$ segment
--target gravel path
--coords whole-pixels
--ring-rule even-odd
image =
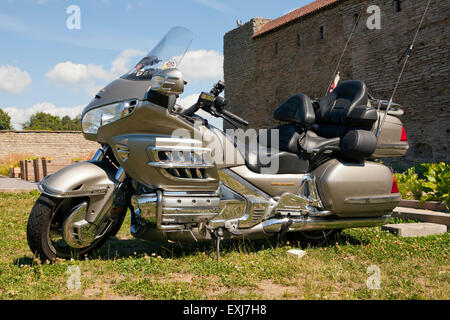
[[[29,191],[37,189],[37,183],[33,182],[31,182],[16,178],[10,178],[2,176],[0,176],[0,192],[16,192]]]

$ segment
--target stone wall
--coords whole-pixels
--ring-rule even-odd
[[[100,147],[99,143],[85,140],[81,132],[65,131],[9,131],[5,130],[0,132],[0,160],[13,156],[18,156],[37,157],[81,159],[88,157]]]
[[[274,109],[293,94],[303,92],[314,98],[323,96],[327,89],[336,65],[355,22],[355,18],[365,0],[343,0],[332,6],[299,19],[273,31],[252,39],[251,35],[269,20],[258,18],[253,19],[242,26],[227,33],[224,37],[224,75],[227,86],[225,94],[230,110],[249,121],[251,127],[260,128],[275,126],[275,122],[272,117]],[[439,161],[449,161],[450,115],[450,23],[450,1],[432,1],[394,101],[401,104],[406,112],[402,119],[408,134],[410,149],[403,159],[408,162]],[[358,79],[365,81],[374,97],[389,99],[400,71],[397,64],[398,59],[411,43],[428,0],[402,0],[402,12],[394,13],[392,0],[372,0],[368,5],[378,5],[381,9],[381,30],[369,30],[366,25],[369,14],[364,12],[342,61],[340,69],[341,80]],[[320,39],[319,29],[324,26],[324,39]]]

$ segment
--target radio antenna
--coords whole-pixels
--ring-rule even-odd
[[[429,7],[432,0],[429,0],[426,7],[412,42],[406,53],[406,56],[404,61],[398,78],[391,97],[388,104],[386,108],[386,110],[381,123],[378,128],[378,133],[377,131],[376,137],[378,137],[381,133],[383,125],[386,119],[388,113],[393,102],[393,99],[397,89],[400,82],[408,60],[412,53],[413,49],[415,43],[420,30],[427,12]]]
[[[331,81],[328,88],[326,93],[324,94],[326,95],[329,93],[335,79],[336,79],[336,75],[337,73],[346,50],[348,46],[356,28],[358,24],[363,12],[367,6],[367,0],[361,8],[361,9],[357,18],[355,22],[352,30],[344,48],[341,55],[335,70],[331,78]]]

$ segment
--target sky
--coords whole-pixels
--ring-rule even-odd
[[[183,26],[193,31],[194,39],[182,63],[187,68],[183,76],[188,83],[178,102],[182,105],[192,105],[201,91],[209,91],[214,83],[223,78],[223,38],[225,33],[237,27],[238,18],[244,23],[255,17],[274,19],[313,0],[282,0],[278,1],[258,0],[97,0],[0,0],[0,107],[10,115],[15,129],[21,129],[21,125],[35,112],[41,111],[61,116],[66,115],[76,117],[101,88],[122,75],[137,63],[173,26]],[[74,19],[73,4],[79,8],[79,21]],[[213,120],[212,124],[221,127],[221,121]]]

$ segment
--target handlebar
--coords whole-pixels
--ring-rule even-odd
[[[245,120],[234,114],[226,110],[222,110],[222,114],[230,119],[242,124],[243,125],[248,126],[249,123]]]
[[[219,96],[225,88],[225,81],[219,81],[211,90],[209,93],[202,92],[199,97],[198,101],[193,105],[179,114],[189,116],[197,112],[200,108],[211,114],[216,117],[221,117],[225,120],[229,122],[233,125],[237,127],[233,121],[234,121],[243,125],[248,126],[249,123],[245,120],[234,114],[226,110],[225,109],[226,102],[223,97]]]

